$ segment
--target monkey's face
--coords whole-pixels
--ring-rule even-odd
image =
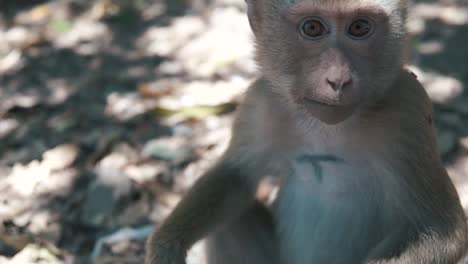
[[[392,13],[379,6],[362,5],[355,1],[300,1],[294,4],[266,4],[270,1],[260,1],[260,7],[249,4],[249,18],[257,40],[258,53],[257,58],[265,76],[276,86],[275,90],[304,112],[311,115],[328,124],[335,124],[346,120],[361,106],[377,101],[394,80],[401,64],[401,37],[404,32],[401,19],[394,21]],[[269,15],[259,14],[258,10],[274,14]]]

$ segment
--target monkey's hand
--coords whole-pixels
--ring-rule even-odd
[[[147,254],[146,257],[145,264],[186,264],[185,260],[186,256],[186,251],[175,245],[174,244],[158,238],[158,233],[154,233],[154,239],[149,240],[147,247],[152,249],[146,251],[150,254]]]

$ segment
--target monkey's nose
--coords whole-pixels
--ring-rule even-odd
[[[331,78],[326,78],[326,81],[332,89],[336,92],[340,92],[348,87],[352,84],[352,78],[350,77],[346,77],[344,78],[339,78],[335,79]]]

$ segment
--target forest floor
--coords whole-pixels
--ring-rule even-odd
[[[252,59],[252,38],[245,14],[244,0],[95,0],[59,0],[55,1],[35,0],[0,1],[0,263],[142,263],[145,239],[150,231],[163,219],[202,172],[222,153],[228,142],[233,113],[247,86],[257,76],[256,67]],[[417,1],[411,6],[408,27],[412,37],[409,46],[410,67],[424,84],[435,105],[435,119],[443,159],[468,212],[468,44],[468,2],[464,0],[428,1]],[[189,264],[203,264],[203,255],[199,246],[189,256]]]

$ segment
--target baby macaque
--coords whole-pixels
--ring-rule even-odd
[[[412,74],[403,69],[402,49],[406,34],[405,27],[407,0],[247,0],[249,21],[256,39],[256,59],[262,75],[248,90],[233,127],[233,137],[227,150],[218,163],[199,180],[166,220],[148,240],[146,264],[184,264],[187,250],[198,240],[207,237],[209,264],[452,264],[461,261],[467,249],[467,232],[466,220],[455,189],[440,160],[432,118],[432,105],[424,89]],[[263,181],[271,178],[278,186],[276,198],[269,207],[258,201],[258,189],[262,188],[262,197],[266,197]]]

